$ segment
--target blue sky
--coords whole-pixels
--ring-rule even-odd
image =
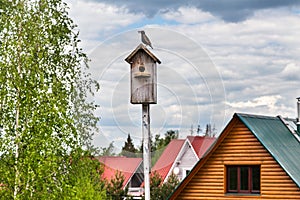
[[[112,140],[120,150],[129,132],[132,136],[136,146],[140,145],[141,137],[141,106],[129,104],[129,66],[124,60],[140,43],[140,36],[136,31],[144,29],[154,45],[152,52],[163,62],[158,67],[158,104],[151,107],[152,134],[164,134],[166,130],[173,129],[179,130],[181,138],[189,134],[192,124],[195,134],[198,123],[204,129],[207,122],[215,125],[219,134],[235,112],[280,116],[296,118],[296,97],[300,96],[300,60],[299,56],[300,48],[300,1],[294,1],[268,0],[264,1],[254,0],[226,0],[216,1],[210,0],[164,1],[78,0],[68,0],[70,15],[78,27],[83,47],[93,62],[90,63],[92,76],[100,82],[101,89],[95,96],[94,101],[101,106],[95,113],[102,118],[99,123],[100,132],[95,135],[94,142],[97,146],[107,146]]]

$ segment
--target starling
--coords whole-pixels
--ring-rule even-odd
[[[153,47],[152,47],[150,39],[146,36],[145,31],[141,30],[143,31],[138,31],[138,33],[141,33],[141,39],[144,44],[150,46],[153,50]]]

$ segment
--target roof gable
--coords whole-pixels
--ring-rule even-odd
[[[166,176],[166,177],[162,180],[167,181],[168,178],[173,172],[174,167],[178,165],[180,163],[184,162],[184,158],[185,159],[188,159],[188,161],[186,164],[185,162],[186,166],[184,167],[188,167],[190,165],[194,166],[196,162],[200,160],[199,159],[196,152],[195,151],[189,139],[187,137],[184,141],[183,145],[182,145],[180,150],[177,155]],[[191,157],[189,156],[191,156],[195,159],[194,162],[192,160],[191,162]],[[190,150],[190,154],[188,153]],[[185,160],[186,162],[187,160]]]
[[[104,171],[102,175],[102,179],[103,177],[109,181],[114,178],[117,171],[121,172],[123,175],[125,179],[123,185],[124,188],[129,182],[134,174],[142,163],[142,158],[132,158],[122,157],[108,156],[105,156],[101,157],[97,157],[98,160],[103,164],[104,164]]]
[[[168,174],[181,149],[185,141],[186,140],[180,139],[174,139],[169,143],[164,151],[151,170],[152,171],[156,171],[161,177],[164,180]]]
[[[198,160],[202,157],[207,150],[215,140],[216,139],[211,137],[197,136],[188,136],[185,140],[181,139],[175,139],[170,142],[158,160],[155,164],[152,169],[152,171],[156,171],[162,178],[164,181],[171,173],[170,169],[171,170],[177,160],[181,159],[184,153],[184,147],[187,145],[192,146],[192,150],[195,156]]]
[[[240,114],[235,114],[232,119],[224,129],[221,134],[216,141],[203,156],[203,157],[195,166],[190,173],[180,184],[169,198],[170,199],[175,199],[176,197],[191,180],[197,173],[206,162],[209,158],[216,150],[227,136],[236,124],[241,121],[250,131],[264,147],[296,184],[299,188],[299,180],[300,174],[296,173],[300,171],[300,159],[297,159],[300,154],[300,149],[299,142],[296,137],[292,134],[287,126],[281,121],[279,117],[270,117],[254,115]]]
[[[199,136],[188,136],[187,138],[190,142],[194,149],[196,154],[197,154],[198,158],[202,158],[202,157],[207,150],[212,144],[212,143],[217,139],[213,137]]]
[[[160,64],[161,64],[161,61],[149,50],[142,44],[141,44],[139,45],[138,45],[134,51],[126,58],[125,59],[126,62],[131,63],[132,60],[137,53],[139,51],[143,51],[155,61],[153,62],[156,62]]]

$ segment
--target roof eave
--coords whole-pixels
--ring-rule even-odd
[[[146,52],[154,61],[160,64],[161,64],[161,61],[148,49],[142,44],[139,44],[133,52],[126,58],[125,57],[125,61],[129,63],[130,65],[132,60],[132,59],[136,53],[140,50],[142,50]]]

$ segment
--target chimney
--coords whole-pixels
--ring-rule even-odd
[[[298,100],[297,103],[297,124],[296,122],[297,126],[297,131],[300,135],[300,97],[298,97],[297,100]]]

